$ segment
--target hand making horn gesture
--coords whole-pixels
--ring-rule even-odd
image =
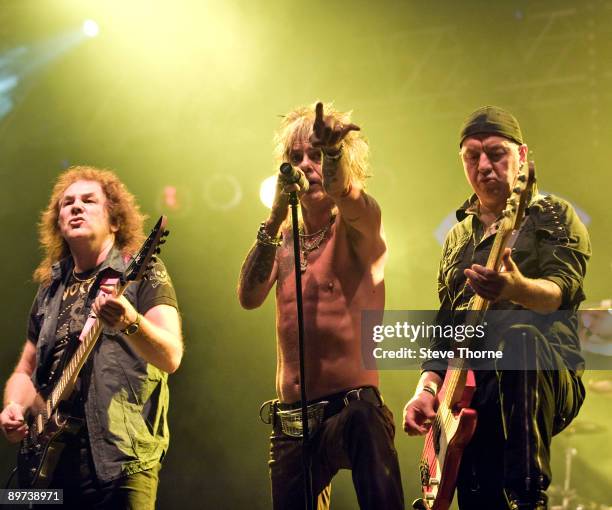
[[[332,151],[340,149],[340,145],[342,141],[350,131],[357,131],[361,128],[354,124],[343,124],[329,115],[324,116],[323,103],[317,102],[315,109],[316,115],[313,127],[313,132],[310,138],[310,142],[313,147],[320,147],[325,153],[327,148]]]

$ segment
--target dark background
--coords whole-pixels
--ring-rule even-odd
[[[519,119],[536,164],[541,189],[562,196],[579,209],[591,233],[594,253],[585,285],[590,304],[611,296],[612,245],[609,225],[612,91],[612,1],[526,1],[279,1],[25,1],[0,1],[0,224],[2,228],[0,321],[4,346],[0,351],[1,380],[7,379],[23,344],[27,313],[36,288],[30,277],[40,257],[35,227],[57,175],[70,164],[88,164],[115,169],[152,219],[168,212],[172,233],[163,255],[178,290],[187,350],[180,370],[171,377],[171,446],[161,474],[159,508],[268,509],[267,427],[258,420],[259,403],[274,396],[275,342],[273,298],[257,311],[244,312],[234,297],[239,267],[267,211],[259,199],[259,184],[274,172],[272,136],[281,115],[298,105],[332,99],[340,110],[353,109],[353,118],[371,142],[373,175],[367,187],[381,204],[390,251],[386,275],[388,309],[433,309],[437,305],[435,278],[445,220],[469,193],[458,156],[458,129],[464,117],[479,105],[496,104],[512,111]],[[583,497],[612,505],[612,433],[606,419],[611,397],[590,393],[579,420],[604,426],[605,431],[587,436],[564,433],[554,442],[554,484],[562,485],[564,448],[577,447],[572,484]],[[419,375],[414,372],[383,372],[381,386],[400,431],[396,437],[407,501],[418,494],[417,463],[422,442],[401,433],[401,413]],[[356,508],[349,474],[343,472],[333,486],[333,509]],[[0,475],[10,472],[17,447],[1,442]],[[86,38],[79,29],[86,18],[96,19],[101,31],[97,38]],[[171,211],[164,203],[164,187],[175,187],[181,208]],[[611,378],[611,373],[589,372],[584,381]]]

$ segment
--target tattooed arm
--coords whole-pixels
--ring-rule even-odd
[[[364,192],[360,184],[351,181],[350,173],[343,163],[342,158],[335,160],[323,156],[322,170],[323,176],[323,185],[326,192],[335,202],[341,214],[343,220],[354,229],[361,234],[371,238],[379,236],[381,228],[381,214],[379,206],[374,198]]]
[[[386,251],[386,246],[382,226],[380,209],[376,201],[364,191],[361,183],[352,181],[346,155],[342,154],[343,141],[350,131],[357,131],[361,129],[355,124],[342,124],[331,116],[324,116],[323,103],[318,103],[316,107],[313,133],[310,139],[313,146],[321,147],[323,154],[322,163],[323,185],[325,192],[333,199],[337,206],[342,220],[350,227],[351,237],[356,246],[358,255],[365,261],[369,261],[380,258]]]
[[[253,309],[259,307],[265,300],[270,290],[277,278],[278,268],[277,270],[276,253],[277,247],[263,244],[256,242],[250,250],[242,266],[240,274],[237,293],[241,306],[246,309]],[[266,233],[272,238],[276,238],[287,214],[288,206],[287,196],[284,192],[284,182],[279,174],[273,206],[265,226]]]
[[[352,190],[352,185],[349,171],[342,162],[342,149],[339,147],[335,148],[328,148],[323,152],[322,163],[323,183],[324,191],[336,201],[343,197],[348,195]]]
[[[276,279],[277,270],[277,266],[275,258],[276,252],[276,247],[263,245],[256,242],[249,252],[242,266],[239,279],[238,290],[238,296],[241,306],[246,309],[253,309],[259,307],[265,300],[270,290]]]

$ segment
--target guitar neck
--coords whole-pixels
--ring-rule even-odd
[[[495,236],[491,250],[487,259],[486,268],[496,271],[499,271],[502,257],[505,246],[511,232],[509,232],[500,224],[500,228]],[[486,312],[491,302],[477,294],[476,293],[470,301],[469,310],[472,312]],[[470,315],[473,317],[478,317],[479,313],[475,313]]]
[[[444,396],[444,400],[447,407],[452,407],[461,398],[467,379],[466,361],[461,357],[452,360],[449,364],[447,371],[447,378],[449,378],[448,390]],[[496,235],[487,260],[486,267],[495,271],[499,270],[504,248],[509,237],[509,232],[501,226]],[[483,314],[488,309],[490,302],[476,293],[470,301],[466,323],[470,325],[475,326],[481,322]],[[465,344],[464,347],[469,347],[469,344]]]
[[[73,391],[79,374],[96,344],[103,329],[103,325],[100,319],[96,318],[87,332],[84,338],[82,338],[77,349],[65,367],[59,380],[55,385],[47,401],[47,409],[54,410],[60,402],[68,399]],[[117,287],[116,295],[121,297],[130,282]]]

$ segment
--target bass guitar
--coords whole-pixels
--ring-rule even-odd
[[[476,387],[474,374],[461,356],[450,359],[443,384],[437,396],[439,409],[425,438],[425,443],[419,466],[422,491],[423,497],[413,501],[413,508],[423,510],[449,510],[453,498],[462,454],[474,433],[477,422],[477,412],[469,407]],[[504,210],[498,224],[498,229],[486,264],[487,268],[497,271],[501,269],[503,252],[508,247],[512,247],[517,237],[524,219],[527,206],[531,200],[535,181],[535,167],[532,161],[522,164]],[[489,307],[489,301],[475,294],[470,303],[469,319],[476,324]]]

